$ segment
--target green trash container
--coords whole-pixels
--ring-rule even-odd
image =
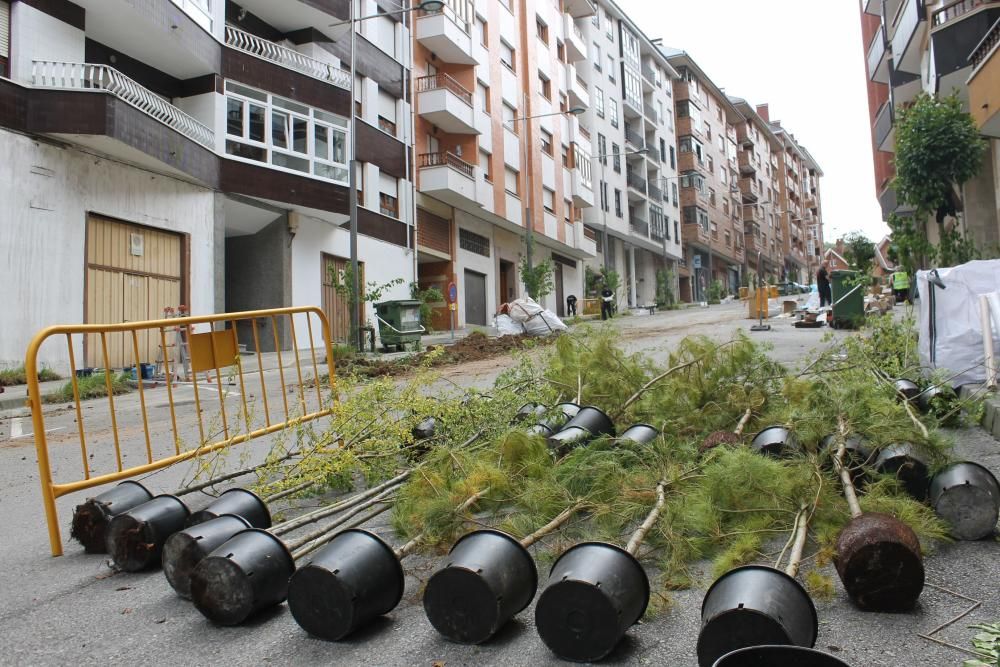
[[[393,300],[375,304],[377,318],[379,325],[379,334],[383,350],[388,350],[389,346],[394,346],[401,352],[407,343],[419,343],[421,337],[425,330],[420,321],[420,310],[421,302],[417,300]]]
[[[854,283],[857,275],[857,271],[835,270],[831,272],[832,302],[832,327],[837,328],[857,329],[864,323],[864,285]]]

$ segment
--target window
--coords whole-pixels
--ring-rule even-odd
[[[661,162],[667,154],[665,140],[661,137],[659,140],[659,146],[660,160]]]
[[[704,121],[704,131],[707,139],[712,141],[712,131],[710,123],[708,121]]]
[[[493,179],[491,155],[484,151],[480,151],[480,167],[484,175],[485,181],[492,183]]]
[[[227,122],[226,153],[237,158],[266,163],[275,168],[307,174],[312,176],[345,184],[349,181],[347,167],[347,119],[289,100],[227,81],[226,86]]]
[[[714,173],[714,161],[713,157],[709,156],[707,158],[707,167],[708,171]]]
[[[709,191],[709,201],[712,206],[716,206],[716,192],[714,188],[709,188],[708,193]]]
[[[503,126],[515,134],[519,133],[518,123],[514,122],[514,120],[517,116],[517,111],[505,101],[502,106],[502,116]]]
[[[675,219],[673,222],[674,234],[675,239],[680,239],[678,220]]]
[[[622,203],[622,196],[621,190],[616,188],[614,191],[615,213],[618,218],[623,218]]]
[[[482,46],[487,47],[488,45],[488,24],[486,20],[476,15],[475,22],[475,29],[480,42]]]
[[[490,242],[488,238],[459,227],[459,244],[461,249],[486,257],[490,257]]]
[[[621,173],[621,164],[620,149],[617,144],[612,143],[613,165],[614,172]]]
[[[566,50],[564,44],[561,40],[557,40],[557,60],[564,64],[568,62],[566,54]]]
[[[675,148],[672,144],[669,148],[669,161],[671,169],[676,169],[676,152]]]
[[[398,218],[398,198],[385,193],[380,193],[380,212],[384,215],[395,218]]]
[[[516,72],[514,51],[513,47],[503,40],[500,41],[500,57],[501,63],[511,71]]]
[[[542,152],[550,156],[553,156],[553,147],[552,143],[553,139],[552,134],[544,129],[541,129],[540,133],[541,137],[541,146]]]
[[[608,74],[610,82],[613,83],[615,82],[615,64],[613,55],[609,54],[608,57]]]
[[[595,110],[598,116],[602,118],[605,117],[605,107],[603,90],[596,87],[594,89],[594,100]]]
[[[508,11],[512,11],[512,0],[499,0],[501,5],[507,9]]]
[[[672,200],[672,205],[677,208],[679,203],[678,194],[678,186],[676,182],[672,183],[671,182]]]
[[[568,224],[572,224],[573,220],[572,215],[572,204],[569,200],[564,199],[563,216],[564,214],[564,222]]]
[[[490,88],[480,82],[477,82],[476,91],[476,96],[479,109],[488,115],[491,109],[490,92]]]
[[[540,94],[547,100],[551,100],[551,83],[549,79],[544,76],[541,72],[539,72]]]
[[[629,103],[634,108],[639,110],[643,109],[643,95],[641,79],[635,71],[628,67],[623,67],[623,89],[625,101]]]
[[[592,45],[591,54],[590,54],[592,62],[594,63],[594,69],[598,71],[602,71],[602,55],[600,46],[595,41]]]
[[[505,166],[505,191],[510,194],[517,196],[519,196],[519,172],[509,166]]]
[[[378,118],[378,125],[381,130],[393,136],[397,135],[396,134],[396,124],[392,121],[385,117],[380,115]]]
[[[728,170],[724,167],[722,167],[719,174],[721,183],[724,185],[728,185]]]
[[[543,207],[546,212],[554,214],[554,191],[547,188],[543,188]]]
[[[564,168],[570,168],[569,151],[567,146],[563,145],[561,148],[562,159],[562,163]]]
[[[602,134],[598,133],[598,151],[599,161],[606,166],[607,162],[607,150],[606,137]]]
[[[9,76],[10,40],[11,35],[10,24],[10,3],[5,0],[0,0],[0,76]]]
[[[536,32],[539,39],[546,44],[550,43],[549,42],[549,32],[548,27],[540,18],[536,17]]]
[[[608,108],[610,120],[612,127],[617,128],[619,127],[619,123],[618,104],[617,100],[613,99],[608,99]]]

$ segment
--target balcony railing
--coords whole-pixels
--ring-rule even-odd
[[[641,67],[641,71],[642,75],[645,79],[651,83],[655,83],[656,79],[654,70],[646,64],[642,62]]]
[[[656,162],[661,162],[661,155],[658,149],[652,145],[648,145],[646,148],[646,156]]]
[[[1000,5],[996,0],[958,0],[935,11],[932,17],[932,24],[935,28],[946,24],[954,20],[959,18],[981,6],[994,5]]]
[[[652,106],[648,104],[644,104],[644,108],[645,116],[654,124],[658,122],[658,118],[656,110]]]
[[[418,155],[418,164],[419,168],[428,168],[446,166],[455,170],[471,179],[474,179],[474,165],[466,162],[457,156],[450,152],[439,152],[435,153],[427,153]]]
[[[214,149],[215,141],[213,130],[122,73],[106,65],[49,61],[33,61],[32,78],[33,86],[60,89],[101,91],[111,94],[180,133],[210,149]]]
[[[637,217],[632,217],[630,220],[631,229],[641,235],[649,237],[649,225],[647,221]]]
[[[632,172],[627,172],[627,185],[630,187],[645,193],[647,184],[645,179],[638,175]]]
[[[324,62],[302,54],[294,50],[266,40],[231,26],[226,26],[226,44],[230,47],[331,84],[344,89],[350,89],[351,74]]]
[[[424,92],[433,90],[444,89],[452,93],[468,105],[473,107],[473,94],[452,77],[445,73],[438,73],[433,75],[425,76],[417,78],[416,82],[417,86],[417,92]]]
[[[977,46],[970,56],[969,60],[974,70],[980,66],[987,58],[997,44],[1000,44],[1000,20],[995,22],[990,30]]]
[[[630,123],[624,123],[624,134],[627,142],[638,148],[642,148],[644,145],[644,140],[641,134],[640,134],[634,130]]]
[[[659,187],[655,186],[650,183],[648,186],[647,194],[650,199],[656,202],[663,202],[663,192]]]
[[[583,233],[585,238],[591,241],[597,242],[597,232],[593,229],[584,225]]]

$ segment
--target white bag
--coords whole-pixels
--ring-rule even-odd
[[[984,382],[986,378],[985,359],[980,314],[979,296],[995,293],[1000,285],[1000,260],[971,261],[956,267],[938,269],[937,272],[946,289],[931,285],[928,271],[918,271],[916,281],[919,298],[919,337],[918,348],[921,366],[930,369],[944,369],[948,376],[955,376],[950,382],[956,387],[971,383]],[[994,349],[1000,349],[1000,330],[993,325]]]
[[[525,297],[514,301],[509,304],[509,312],[510,316],[514,321],[523,323],[542,312],[543,308],[529,297]]]
[[[525,331],[531,336],[535,337],[546,336],[556,332],[566,330],[567,326],[553,312],[546,309],[534,316],[524,323]]]
[[[500,314],[495,316],[494,321],[494,326],[498,331],[500,336],[511,335],[523,335],[525,332],[524,326],[520,323],[515,321],[507,314]]]

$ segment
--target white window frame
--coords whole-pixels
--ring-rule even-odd
[[[225,92],[227,110],[230,99],[242,103],[242,135],[230,134],[228,126],[228,111],[227,116],[225,140],[263,149],[265,153],[265,160],[261,161],[232,154],[224,147],[227,158],[316,179],[349,186],[349,170],[350,150],[348,120],[322,110],[318,110],[293,100],[287,100],[296,106],[308,110],[291,109],[281,103],[282,97],[236,82],[227,81]],[[264,109],[264,142],[249,139],[249,107],[251,103]],[[291,146],[291,130],[294,118],[306,122],[307,144],[305,153],[294,150]],[[281,147],[273,144],[273,117],[275,113],[282,114],[288,119],[287,129],[288,147]],[[276,154],[307,160],[309,172],[274,164],[272,156]],[[316,128],[325,128],[328,133],[326,156],[317,155],[315,136]],[[317,165],[342,169],[343,179],[330,178],[316,173]],[[334,137],[338,134],[342,135],[344,162],[334,160]],[[265,97],[264,100],[233,90],[232,85]]]

